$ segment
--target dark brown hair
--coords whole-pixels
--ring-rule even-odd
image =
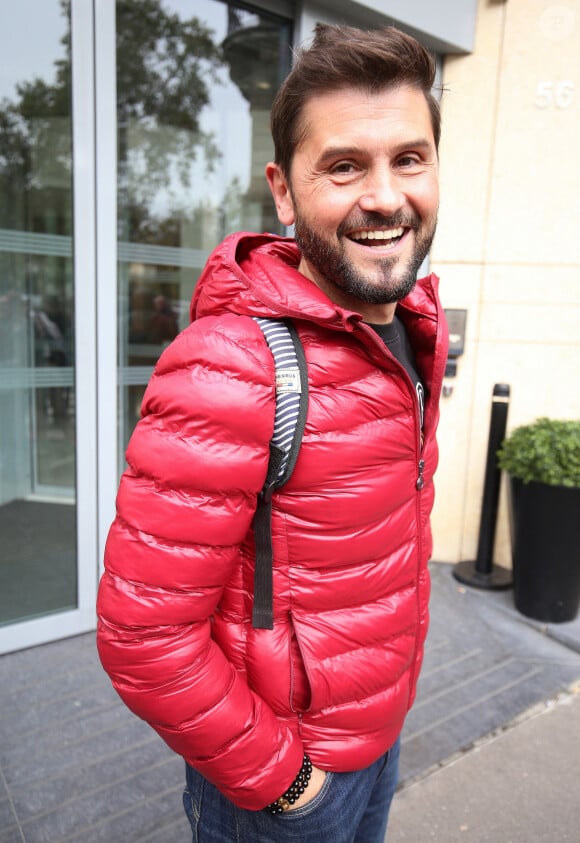
[[[375,93],[404,84],[415,86],[423,92],[429,107],[436,148],[439,144],[441,124],[439,103],[432,93],[436,70],[435,58],[417,40],[393,27],[367,31],[352,27],[317,23],[315,30],[315,37],[310,47],[299,52],[295,64],[276,95],[271,112],[271,129],[275,150],[275,161],[288,177],[293,156],[299,141],[300,116],[307,101],[318,94],[323,94],[346,87],[353,87]]]

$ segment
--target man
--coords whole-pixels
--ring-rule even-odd
[[[265,170],[281,223],[295,227],[295,240],[247,233],[230,236],[211,256],[193,295],[192,323],[163,353],[146,393],[140,421],[130,443],[100,589],[98,638],[101,659],[122,699],[187,761],[186,809],[197,841],[382,843],[396,781],[400,731],[414,695],[427,627],[429,527],[437,453],[434,439],[446,352],[446,332],[434,276],[415,282],[434,235],[438,201],[439,109],[431,94],[435,63],[419,43],[392,28],[373,32],[319,25],[311,48],[302,52],[275,100],[271,116],[276,158]],[[273,499],[274,629],[252,627],[254,552],[252,519],[266,473],[275,406],[273,361],[255,317],[290,318],[299,332],[308,364],[309,404],[305,430],[295,471]]]

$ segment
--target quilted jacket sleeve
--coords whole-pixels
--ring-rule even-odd
[[[98,599],[98,649],[103,664],[120,696],[133,712],[151,724],[162,738],[239,806],[257,810],[280,795],[292,781],[302,761],[303,746],[227,660],[210,635],[211,621],[223,588],[239,563],[239,548],[251,524],[257,494],[265,477],[273,419],[273,363],[257,327],[234,316],[196,321],[163,354],[145,394],[142,415],[127,450],[127,463],[117,497],[117,516],[109,533]]]

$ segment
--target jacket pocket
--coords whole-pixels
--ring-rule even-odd
[[[302,652],[292,616],[290,618],[290,706],[292,711],[299,714],[308,711],[311,705],[312,695],[310,684]]]

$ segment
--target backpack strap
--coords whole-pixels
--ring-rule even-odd
[[[274,430],[270,445],[270,456],[265,483],[259,495],[254,520],[255,550],[254,599],[252,623],[255,628],[273,629],[273,558],[271,528],[272,502],[273,492],[287,482],[291,475],[298,456],[306,419],[308,399],[307,371],[304,351],[296,330],[290,322],[254,317],[263,333],[274,358],[276,401]]]

